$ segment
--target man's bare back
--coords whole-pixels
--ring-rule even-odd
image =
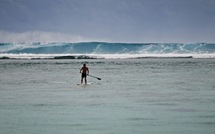
[[[83,79],[85,79],[85,84],[87,84],[87,78],[86,80],[88,73],[89,75],[89,70],[87,66],[86,68],[86,64],[83,64],[83,66],[80,70],[80,73],[82,73],[81,78],[81,85],[83,83]]]

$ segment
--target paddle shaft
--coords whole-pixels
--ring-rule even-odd
[[[96,79],[101,80],[101,78],[93,76],[88,74],[88,76],[95,78],[98,78]]]

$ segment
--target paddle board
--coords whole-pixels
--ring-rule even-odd
[[[78,83],[77,85],[80,86],[87,86],[91,85],[91,83],[83,84]]]

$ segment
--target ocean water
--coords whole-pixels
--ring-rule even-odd
[[[101,134],[199,134],[215,134],[215,61],[212,57],[208,59],[182,58],[145,58],[143,59],[92,59],[42,60],[16,60],[12,59],[0,60],[0,133],[3,134]],[[76,85],[80,82],[79,70],[84,62],[90,68],[90,74],[101,78],[101,81],[88,76],[89,85],[83,86]]]
[[[85,58],[104,59],[116,59],[121,58],[119,59],[138,58],[161,58],[159,57],[166,58],[215,58],[215,43],[119,43],[97,42],[91,42],[69,43],[42,43],[0,43],[0,59],[59,59],[81,59]]]

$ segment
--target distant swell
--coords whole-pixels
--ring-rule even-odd
[[[74,58],[74,56],[78,56],[85,55],[81,57],[90,58],[108,58],[106,57],[113,58],[127,58],[135,58],[158,57],[188,57],[188,58],[202,55],[208,58],[214,58],[215,52],[215,44],[210,43],[188,43],[190,44],[182,43],[117,43],[95,42],[85,42],[81,43],[0,43],[0,57],[6,59],[12,55],[17,55],[14,57],[21,55],[36,57],[37,58],[43,55],[42,57],[51,58],[55,57],[58,58],[62,57],[67,58]]]

